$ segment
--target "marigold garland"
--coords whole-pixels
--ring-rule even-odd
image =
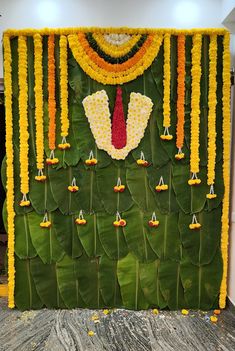
[[[61,34],[59,43],[60,49],[60,91],[61,97],[60,95],[61,103],[61,136],[65,138],[68,134],[69,127],[68,108],[68,77],[67,56],[67,37]]]
[[[69,35],[68,38],[70,48],[76,60],[84,71],[93,79],[104,84],[109,84],[113,85],[120,84],[134,80],[138,76],[142,74],[152,63],[154,59],[157,55],[161,45],[162,41],[162,35],[154,36],[152,44],[147,51],[139,61],[134,65],[130,68],[122,72],[110,72],[98,66],[98,64],[92,60],[90,58],[85,51],[80,42],[77,35]]]
[[[35,55],[34,63],[34,67],[35,85],[34,89],[35,95],[35,109],[36,131],[36,142],[37,164],[37,169],[41,171],[44,167],[44,146],[43,123],[43,76],[42,55],[43,51],[42,44],[42,38],[40,34],[34,34],[34,57]]]
[[[141,37],[141,35],[140,34],[134,35],[128,41],[123,44],[119,46],[109,43],[101,33],[93,33],[93,37],[96,41],[99,46],[106,54],[111,56],[112,57],[118,58],[123,56],[129,53],[130,50],[134,47]]]
[[[171,124],[170,119],[170,81],[171,77],[170,58],[170,45],[171,35],[167,32],[164,36],[164,74],[163,85],[164,89],[163,104],[163,125],[165,128],[169,128]]]
[[[200,90],[201,68],[201,56],[202,34],[196,34],[193,36],[192,59],[192,67],[191,71],[192,79],[192,84],[191,107],[191,145],[190,150],[191,148],[190,159],[190,169],[192,173],[199,173],[199,136],[200,114]]]
[[[55,67],[54,46],[55,46],[54,39],[54,35],[50,35],[48,38],[48,103],[49,123],[48,138],[49,142],[49,146],[50,150],[55,150],[55,142],[56,126],[55,121],[56,111],[55,90]]]
[[[220,308],[225,308],[226,304],[227,286],[228,253],[228,244],[229,222],[229,203],[230,181],[230,117],[230,43],[229,33],[225,33],[223,41],[223,100],[223,165],[224,192],[222,215],[221,244],[221,248],[223,263],[223,273],[221,285],[220,289],[220,293],[219,304]]]
[[[14,171],[13,162],[14,158],[13,141],[13,129],[12,106],[12,61],[10,39],[6,34],[3,38],[4,52],[4,70],[5,92],[6,130],[6,157],[7,155],[6,166],[7,164],[6,173],[7,178],[6,185],[7,192],[6,195],[7,216],[8,232],[8,308],[14,308],[15,305],[14,300],[15,278],[14,253],[14,245],[15,241],[14,230],[14,219],[15,215],[14,208]]]
[[[216,150],[216,109],[217,99],[216,94],[217,84],[216,80],[217,60],[217,35],[211,35],[210,39],[209,54],[209,83],[208,104],[209,109],[208,114],[208,161],[207,184],[209,185],[214,185],[215,175]]]
[[[185,35],[182,34],[178,36],[177,48],[178,64],[177,70],[178,76],[177,83],[177,130],[176,145],[179,150],[182,150],[184,143],[184,130],[185,110],[184,106],[185,102]],[[179,159],[183,158],[184,157],[178,156],[174,156]],[[182,153],[177,154],[182,156]]]
[[[18,68],[19,90],[19,148],[20,154],[19,153],[20,166],[20,177],[21,181],[20,190],[22,194],[26,195],[29,191],[29,182],[28,159],[29,146],[28,143],[29,136],[28,127],[28,93],[27,70],[27,39],[23,36],[19,36],[18,41],[18,54],[19,58],[18,63]],[[26,204],[28,201],[26,198]],[[23,206],[24,200],[22,204]]]

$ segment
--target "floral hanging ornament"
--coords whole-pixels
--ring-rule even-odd
[[[43,170],[41,169],[38,170],[38,174],[39,175],[35,176],[35,180],[39,182],[43,182],[47,179],[46,175],[43,174]]]
[[[163,140],[164,140],[168,141],[173,139],[173,135],[171,135],[169,131],[169,127],[165,127],[164,129],[164,133],[159,137]]]
[[[155,212],[153,212],[151,220],[148,222],[148,225],[151,227],[158,227],[159,225],[159,221],[157,220]]]
[[[176,161],[177,160],[181,160],[185,158],[185,154],[183,153],[181,148],[178,148],[178,152],[175,156]]]
[[[116,184],[113,189],[115,190],[113,191],[117,193],[120,192],[124,192],[125,188],[125,187],[126,186],[121,184],[121,180],[119,176],[118,178],[117,182],[117,186]]]
[[[156,192],[159,192],[168,190],[168,185],[164,183],[164,180],[162,176],[161,175],[159,182],[159,183],[155,188]]]
[[[54,165],[59,163],[59,159],[55,157],[54,152],[54,150],[51,150],[49,158],[46,159],[47,166],[48,165]]]
[[[79,217],[75,219],[75,223],[78,225],[86,225],[87,222],[85,218],[84,220],[83,212],[84,211],[80,210],[79,215]]]
[[[214,193],[214,186],[212,183],[210,186],[210,191],[206,196],[207,199],[213,199],[217,197],[217,194]]]
[[[189,229],[193,230],[198,229],[202,228],[201,227],[201,224],[198,222],[195,214],[193,214],[192,221],[191,225],[190,223],[189,225]]]
[[[116,219],[113,223],[114,227],[118,227],[122,226],[120,227],[125,227],[127,223],[126,224],[126,220],[122,219],[119,212],[117,211],[116,215]]]
[[[145,157],[143,151],[141,151],[140,155],[140,159],[139,159],[136,161],[138,165],[143,167],[147,167],[149,166],[149,162],[145,160]]]
[[[75,176],[72,180],[72,181],[71,185],[68,186],[68,190],[73,193],[78,191],[79,189],[80,188],[76,185],[76,181]]]
[[[58,144],[58,148],[61,150],[64,150],[69,149],[71,145],[69,144],[71,143],[68,143],[65,136],[64,137],[63,135],[62,140],[60,144]]]
[[[98,161],[94,156],[93,152],[91,149],[89,156],[89,158],[85,160],[85,164],[89,166],[93,166],[97,164],[98,162]]]
[[[22,207],[29,207],[31,203],[30,202],[27,198],[27,194],[23,194],[22,200],[21,200],[19,205]]]
[[[40,224],[40,227],[43,228],[47,228],[51,227],[51,221],[49,221],[47,211],[44,216],[43,220]]]
[[[193,171],[191,179],[188,180],[188,184],[191,185],[196,186],[194,185],[198,185],[202,182],[200,181],[202,180],[197,177],[197,173],[194,173]]]

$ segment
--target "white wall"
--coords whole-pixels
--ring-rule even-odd
[[[61,27],[84,26],[118,26],[141,27],[172,27],[179,28],[212,27],[222,27],[221,22],[225,19],[235,6],[235,0],[145,0],[46,0],[0,0],[0,35],[6,28],[26,28]],[[230,257],[229,296],[235,304],[235,238],[232,238],[235,232],[235,222],[231,226]],[[234,192],[232,210],[235,218],[235,194]],[[232,39],[234,49],[232,52],[234,62],[235,53],[234,35]],[[0,77],[2,77],[2,59],[0,55]],[[235,160],[232,168],[235,169]],[[235,142],[234,144],[234,155],[235,153]]]

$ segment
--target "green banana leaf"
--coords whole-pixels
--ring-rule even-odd
[[[81,256],[83,252],[83,248],[77,234],[77,230],[75,220],[77,216],[75,215],[69,215],[65,216],[58,210],[53,213],[53,226],[56,234],[56,238],[57,238],[61,246],[66,253],[70,258],[76,258]]]
[[[173,261],[169,260],[164,261],[162,260],[159,267],[159,273],[160,289],[164,298],[166,301],[169,309],[173,310],[177,310],[183,308],[192,307],[186,304],[184,297],[184,292],[181,280],[181,275],[180,277],[181,269],[180,262]]]
[[[159,220],[159,226],[154,228],[155,227],[149,227],[148,222],[151,218],[151,216],[146,216],[145,221],[145,225],[144,223],[146,229],[148,242],[155,253],[161,260],[171,259],[172,260],[180,260],[181,256],[181,246],[180,235],[178,227],[178,223],[179,215],[178,213],[170,213],[166,215],[160,213],[160,212],[156,211],[157,220]]]
[[[129,190],[126,185],[126,172],[125,168],[116,167],[114,163],[108,166],[108,167],[96,170],[97,188],[98,186],[99,197],[104,207],[106,212],[110,214],[116,214],[117,211],[121,212],[126,211],[133,205],[133,202]],[[123,193],[114,193],[114,187],[117,183],[119,177],[123,186],[124,185],[127,187]]]
[[[30,260],[30,270],[33,277],[33,280],[35,284],[37,292],[40,298],[44,305],[48,308],[64,308],[66,307],[61,297],[57,282],[57,272],[56,263],[46,264],[38,256]]]
[[[149,263],[140,263],[140,283],[146,299],[152,307],[158,307],[162,309],[166,307],[167,305],[166,301],[164,299],[160,289],[159,274],[159,270],[160,260],[156,260],[156,261]]]
[[[79,211],[80,207],[79,194],[80,196],[80,189],[78,192],[72,193],[68,190],[68,186],[72,184],[73,177],[75,178],[78,186],[81,187],[80,180],[80,174],[77,167],[71,167],[56,169],[48,166],[48,172],[49,182],[51,186],[52,195],[58,207],[63,214],[73,214]]]
[[[222,160],[223,156],[223,121],[221,117],[223,114],[223,98],[222,100],[223,92],[223,88],[222,90],[223,85],[221,82],[223,81],[222,77],[223,71],[223,37],[218,35],[217,40],[217,91],[216,96],[217,94],[216,116],[216,161],[218,162]]]
[[[189,229],[189,225],[192,221],[192,216],[184,213],[180,211],[179,220],[179,229],[181,237],[182,244],[185,251],[185,256],[195,265],[208,264],[212,261],[214,257],[220,242],[221,224],[221,215],[222,211],[221,206],[209,212],[205,211],[196,214],[197,220],[201,224],[201,228],[197,230],[193,230]]]
[[[154,196],[158,208],[161,213],[179,212],[178,211],[178,205],[176,201],[176,199],[175,192],[173,187],[172,180],[173,167],[171,162],[168,163],[160,168],[156,169],[152,168],[154,167],[150,167],[147,169],[150,185],[150,187]],[[156,192],[155,188],[159,183],[159,182],[162,176],[163,178],[164,184],[168,184],[168,188],[166,191]]]
[[[37,252],[38,255],[44,264],[49,264],[54,263],[60,260],[65,254],[63,249],[60,245],[58,240],[56,236],[55,228],[53,226],[53,213],[48,214],[49,219],[52,224],[50,228],[41,228],[39,223],[43,221],[43,216],[39,215],[35,212],[32,212],[27,215],[30,233],[32,243]]]
[[[97,215],[96,213],[92,215],[88,214],[85,215],[85,220],[86,218],[87,222],[85,225],[76,225],[77,233],[79,239],[88,257],[94,257],[99,256],[103,254],[103,247],[102,247],[98,233],[97,222]]]
[[[221,283],[223,266],[220,249],[218,249],[212,261],[208,264],[196,266],[186,257],[181,261],[180,269],[180,273],[185,293],[185,297],[187,304],[190,308],[195,309],[209,310],[213,308],[218,308],[218,297],[220,290],[220,285]]]
[[[101,289],[100,272],[101,268],[100,267],[100,258],[98,257],[89,259],[86,255],[82,255],[81,257],[77,259],[77,272],[79,291],[84,302],[90,308],[101,308],[105,307],[105,302],[103,301]],[[109,279],[108,275],[105,279]]]
[[[24,260],[20,259],[15,255],[15,267],[16,271],[15,280],[15,292],[14,296],[16,307],[20,310],[24,311],[34,309],[40,309],[43,307],[43,303],[40,298],[36,290],[33,278],[31,273],[30,266],[30,260],[28,259]]]
[[[126,177],[127,185],[131,194],[133,201],[140,207],[142,211],[146,212],[147,211],[153,211],[156,206],[153,193],[152,192],[149,185],[148,173],[147,169],[136,164],[131,164],[126,170]]]
[[[17,215],[15,218],[15,247],[14,247],[16,255],[21,259],[27,259],[35,257],[37,253],[32,243],[29,226],[28,219],[28,214],[23,214],[25,215]]]
[[[57,282],[60,294],[67,308],[87,307],[83,301],[79,291],[79,284],[77,274],[77,259],[71,259],[69,256],[65,255],[62,260],[61,260],[56,264],[56,268]]]
[[[113,227],[113,221],[115,220],[115,216],[108,214],[104,212],[98,212],[97,215],[97,225],[99,237],[100,241],[105,252],[110,259],[117,260],[127,255],[129,251],[127,245],[123,232],[123,227]]]
[[[197,186],[192,186],[188,185],[188,181],[190,178],[189,166],[181,164],[174,164],[173,167],[173,188],[176,195],[176,199],[181,210],[187,213],[194,213],[202,211],[205,205],[206,201],[206,195],[209,191],[208,192],[207,179],[207,171],[205,167],[201,168],[198,176],[201,180],[201,184]]]
[[[150,245],[148,239],[148,232],[146,228],[146,218],[144,217],[144,213],[135,206],[128,211],[122,214],[122,218],[126,220],[127,223],[123,230],[126,241],[130,251],[133,253],[140,262],[150,262],[155,261],[157,257]]]
[[[117,269],[118,281],[120,286],[123,304],[124,304],[125,308],[130,309],[140,310],[149,308],[149,302],[147,301],[141,288],[140,279],[139,274],[140,276],[140,263],[131,252],[125,257],[118,261]]]
[[[110,260],[106,255],[102,255],[99,262],[100,264],[99,278],[100,280],[100,288],[103,299],[106,305],[106,307],[120,307],[123,305],[121,296],[120,287],[118,282],[117,271],[117,260]]]

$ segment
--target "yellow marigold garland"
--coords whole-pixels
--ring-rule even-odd
[[[27,71],[27,39],[23,36],[19,36],[18,41],[18,53],[19,57],[18,64],[19,90],[19,144],[20,153],[19,157],[20,161],[20,174],[21,182],[20,189],[25,201],[21,201],[21,205],[25,205],[27,206],[30,204],[25,195],[29,192],[29,182],[28,159],[28,154],[29,148],[28,141],[29,137],[28,126],[28,94]]]
[[[177,47],[178,47],[177,53],[178,59],[178,64],[177,71],[178,75],[177,82],[178,83],[177,88],[177,132],[176,145],[179,151],[177,155],[175,155],[175,159],[180,159],[184,158],[184,155],[181,150],[182,150],[184,142],[184,127],[185,111],[184,107],[185,101],[185,35],[180,34],[178,37]]]
[[[44,167],[44,146],[43,123],[43,76],[42,55],[43,51],[42,44],[42,38],[40,34],[34,34],[34,65],[35,85],[34,89],[35,95],[35,109],[36,131],[36,142],[37,164],[37,169],[41,171]]]
[[[228,247],[229,218],[229,202],[230,180],[230,168],[229,170],[230,162],[230,44],[229,46],[230,39],[228,33],[224,35],[223,44],[224,48],[223,49],[223,99],[223,167],[224,189],[224,193],[222,215],[221,245],[221,249],[223,262],[223,273],[221,285],[220,290],[220,295],[219,304],[220,308],[225,308],[226,304],[227,286]]]
[[[159,51],[162,41],[163,36],[159,35],[155,35],[153,39],[152,44],[140,60],[134,65],[132,67],[121,72],[110,72],[98,66],[98,64],[87,55],[81,44],[78,39],[78,36],[73,34],[68,36],[69,45],[74,57],[84,71],[93,79],[104,84],[109,84],[113,85],[125,83],[135,79],[137,76],[142,75],[145,70],[151,65],[154,59],[157,55]]]
[[[14,219],[15,215],[14,208],[14,176],[13,157],[14,159],[13,150],[13,132],[12,109],[12,62],[10,40],[8,36],[4,35],[3,41],[4,49],[4,70],[5,92],[5,100],[6,122],[6,154],[7,158],[6,162],[7,166],[6,172],[7,180],[6,187],[7,191],[6,198],[7,210],[8,218],[7,216],[8,232],[8,304],[9,308],[14,308],[15,305],[14,300],[15,278],[14,255],[14,244],[15,240],[14,235]]]
[[[164,74],[163,85],[164,89],[163,106],[163,125],[165,128],[169,128],[171,124],[170,119],[170,81],[171,77],[170,58],[170,43],[171,37],[169,33],[166,33],[164,37]]]
[[[209,82],[208,105],[209,110],[208,113],[208,161],[207,184],[213,187],[214,182],[215,178],[215,173],[216,151],[216,109],[217,99],[216,94],[217,84],[216,80],[217,62],[217,35],[212,34],[210,38],[209,55]],[[215,195],[214,193],[210,195]]]
[[[68,108],[68,77],[67,56],[67,37],[63,35],[60,38],[59,44],[60,48],[60,88],[61,110],[61,136],[65,138],[68,134],[69,127]]]
[[[134,35],[125,43],[119,46],[114,45],[108,42],[107,41],[101,33],[94,33],[92,36],[96,41],[99,46],[106,54],[112,56],[110,57],[118,58],[123,56],[129,53],[130,51],[138,41],[141,37],[141,35],[140,34]]]
[[[48,38],[48,102],[49,124],[49,129],[48,133],[49,145],[50,150],[54,150],[55,148],[55,138],[56,128],[55,121],[56,111],[55,90],[55,67],[54,46],[55,46],[54,39],[54,35],[50,35]]]
[[[199,173],[199,136],[200,114],[200,90],[201,68],[201,56],[202,34],[196,34],[193,36],[192,59],[192,67],[191,71],[192,79],[192,84],[191,107],[191,142],[190,165],[190,169],[193,174]]]

